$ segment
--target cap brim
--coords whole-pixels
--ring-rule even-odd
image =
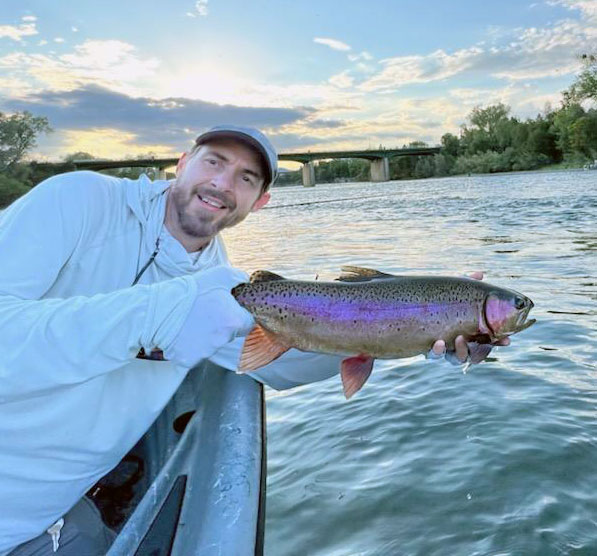
[[[224,130],[216,130],[206,132],[198,137],[195,144],[200,145],[214,139],[232,138],[244,142],[258,151],[262,158],[262,165],[267,174],[264,177],[264,184],[268,187],[270,186],[273,180],[272,171],[270,167],[268,154],[262,145],[255,139],[249,135],[240,131]]]

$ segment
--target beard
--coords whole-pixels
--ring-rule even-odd
[[[236,203],[233,199],[218,191],[197,186],[190,191],[175,187],[169,191],[169,197],[178,222],[179,227],[187,236],[199,239],[211,238],[225,228],[235,225],[243,220],[246,215],[242,215],[236,212]],[[196,195],[205,195],[220,201],[225,207],[220,215],[216,212],[207,212],[193,211],[190,206]]]

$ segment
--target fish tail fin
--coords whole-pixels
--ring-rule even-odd
[[[341,376],[344,392],[346,399],[350,399],[356,392],[360,390],[370,376],[373,366],[374,358],[368,355],[361,354],[356,356],[345,359],[341,363]]]
[[[245,340],[240,360],[238,372],[243,373],[255,370],[269,363],[277,358],[287,351],[291,347],[280,340],[276,335],[257,324],[248,335]]]

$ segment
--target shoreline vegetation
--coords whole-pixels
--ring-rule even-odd
[[[584,70],[578,75],[569,89],[563,92],[561,106],[555,110],[549,105],[535,117],[523,121],[510,115],[510,107],[501,103],[473,109],[457,135],[448,132],[441,137],[440,154],[421,156],[400,156],[389,159],[390,180],[398,180],[525,171],[543,171],[588,168],[597,169],[597,108],[584,106],[597,100],[597,55],[583,55]],[[36,139],[39,134],[53,131],[47,118],[22,111],[8,115],[0,112],[0,209],[8,205],[44,179],[52,175],[52,171],[40,168],[35,161],[25,161],[26,154],[36,146]],[[315,162],[315,183],[362,182],[370,181],[370,162],[360,159],[339,159]],[[283,170],[273,186],[277,187],[302,184],[301,169],[294,171]],[[153,178],[154,168],[124,168],[102,172],[123,177],[135,178],[144,172]],[[79,152],[66,156],[63,160],[67,165],[78,159],[94,159],[93,153]],[[403,147],[427,147],[427,143],[415,141]],[[138,158],[147,158],[152,156],[144,155]]]
[[[459,136],[449,133],[443,135],[441,139],[441,153],[432,156],[396,157],[389,160],[390,180],[396,180],[525,171],[542,171],[556,169],[576,169],[593,165],[597,156],[597,109],[586,109],[578,103],[572,103],[555,110],[548,107],[534,119],[521,120],[510,116],[510,107],[500,103],[485,108],[476,107],[469,116],[467,124],[463,125]],[[369,164],[366,160],[348,159],[342,160],[321,161],[315,164],[315,183],[330,183],[348,181],[369,181]],[[301,183],[301,171],[283,172],[277,182],[278,185],[296,185]],[[412,142],[404,147],[423,147],[430,146],[422,142]]]

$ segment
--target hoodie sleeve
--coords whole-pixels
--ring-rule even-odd
[[[0,368],[0,403],[71,384],[79,383],[121,367],[131,361],[142,346],[150,351],[154,347],[166,348],[173,341],[189,311],[198,289],[191,275],[146,286],[137,286],[89,297],[81,296],[64,299],[42,299],[69,260],[85,233],[93,232],[94,220],[107,216],[101,214],[106,195],[103,177],[95,178],[93,173],[51,177],[13,204],[0,215]]]

